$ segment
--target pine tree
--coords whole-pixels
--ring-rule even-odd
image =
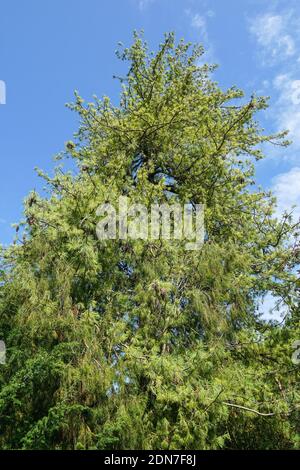
[[[127,75],[120,79],[122,90],[119,104],[115,106],[107,96],[87,104],[76,92],[75,102],[68,106],[80,116],[80,130],[58,158],[71,158],[77,171],[65,171],[63,166],[58,166],[53,177],[39,172],[46,181],[48,193],[45,197],[32,192],[25,201],[24,219],[18,228],[15,244],[1,251],[0,316],[0,336],[6,343],[7,364],[0,366],[0,448],[5,449],[286,449],[299,447],[299,366],[291,361],[293,341],[300,339],[299,310],[299,281],[295,269],[299,263],[298,226],[287,213],[280,219],[275,217],[275,200],[271,193],[255,186],[255,162],[263,157],[263,144],[287,145],[286,134],[265,135],[256,120],[257,113],[267,108],[267,99],[253,95],[247,102],[242,91],[234,87],[224,91],[210,78],[215,66],[201,65],[203,48],[175,41],[173,34],[167,34],[157,53],[151,53],[141,35],[135,33],[133,46],[118,50],[119,59],[130,62]],[[205,242],[200,250],[185,250],[185,240],[99,240],[96,233],[97,207],[108,201],[117,205],[120,195],[149,207],[154,203],[205,204]],[[281,300],[289,311],[282,325],[268,324],[258,314],[258,301],[268,292]]]

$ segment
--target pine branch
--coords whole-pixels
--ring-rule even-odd
[[[256,410],[243,406],[227,402],[221,402],[225,405],[233,407],[247,411],[252,412],[260,416],[266,416],[264,417],[273,416],[277,414],[273,412],[271,413],[262,413]]]

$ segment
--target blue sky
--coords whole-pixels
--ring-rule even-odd
[[[257,166],[257,177],[259,182],[273,189],[278,197],[280,211],[300,201],[300,2],[296,0],[281,1],[263,0],[35,0],[0,0],[0,81],[6,85],[6,105],[0,104],[0,156],[1,160],[0,187],[0,243],[9,243],[14,233],[9,224],[20,220],[23,199],[32,188],[41,189],[43,185],[33,170],[36,166],[49,171],[54,167],[53,156],[61,150],[77,128],[77,117],[63,106],[72,100],[75,88],[88,100],[94,95],[108,95],[117,101],[119,91],[118,82],[112,79],[113,74],[122,74],[125,66],[117,60],[114,54],[118,41],[130,45],[133,29],[143,29],[151,47],[155,48],[166,31],[175,31],[178,38],[203,43],[207,51],[206,60],[218,63],[219,67],[214,78],[224,87],[235,85],[245,90],[248,96],[253,92],[271,96],[270,109],[259,119],[268,132],[289,128],[294,143],[288,150],[266,148],[267,158]]]

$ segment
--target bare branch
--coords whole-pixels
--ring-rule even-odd
[[[223,404],[228,406],[233,407],[247,411],[252,412],[260,416],[264,416],[267,417],[276,415],[276,413],[262,413],[256,410],[243,406],[227,402],[222,402]]]

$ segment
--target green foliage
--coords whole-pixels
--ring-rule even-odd
[[[40,172],[47,182],[48,198],[32,192],[25,201],[24,218],[20,225],[15,243],[1,252],[0,287],[0,336],[7,344],[7,364],[0,367],[0,448],[5,449],[286,449],[299,447],[299,367],[291,361],[293,342],[300,338],[299,281],[295,269],[299,262],[297,228],[287,213],[281,220],[274,218],[274,197],[261,189],[253,189],[254,161],[263,157],[260,144],[269,143],[286,146],[285,133],[265,136],[255,119],[256,114],[267,107],[266,98],[253,96],[247,103],[241,90],[234,88],[224,91],[209,78],[214,66],[198,65],[203,50],[180,41],[177,45],[172,34],[166,36],[157,53],[150,53],[141,36],[136,33],[132,47],[118,52],[119,58],[130,63],[127,76],[121,79],[122,91],[119,105],[115,107],[107,97],[86,104],[78,94],[70,108],[79,113],[81,124],[75,140],[67,142],[64,154],[59,156],[73,159],[78,170],[74,173],[64,173],[62,166],[57,167],[53,178]],[[182,203],[205,203],[206,242],[200,251],[186,251],[184,241],[148,240],[121,240],[99,241],[96,235],[97,207],[106,201],[117,202],[119,195],[127,195],[131,201],[149,205],[154,201],[162,203],[172,198]],[[288,309],[287,319],[282,325],[266,324],[257,313],[259,298],[268,293],[275,295]]]

